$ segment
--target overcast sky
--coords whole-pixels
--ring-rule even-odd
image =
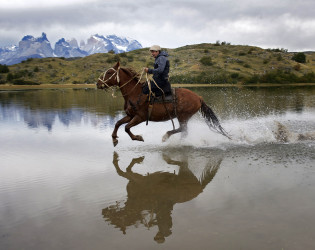
[[[300,51],[315,50],[315,0],[309,0],[180,0],[151,1],[145,0],[0,0],[0,47],[16,44],[27,34],[38,38],[44,31],[52,46],[62,37],[66,39],[76,38],[78,42],[82,40],[86,41],[92,34],[107,35],[114,34],[133,38],[139,41],[145,48],[153,44],[158,44],[166,48],[175,48],[189,44],[208,43],[214,43],[219,40],[228,42],[234,45],[251,45],[266,48],[284,48],[290,51]]]

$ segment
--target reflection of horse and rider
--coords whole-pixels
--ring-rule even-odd
[[[172,220],[171,214],[175,203],[183,203],[191,200],[199,195],[215,176],[221,163],[222,159],[209,163],[202,174],[200,180],[192,173],[188,166],[188,159],[180,161],[170,159],[167,155],[163,154],[163,158],[166,163],[179,166],[178,174],[166,172],[156,172],[145,175],[133,172],[132,168],[136,163],[141,164],[145,157],[134,158],[124,172],[120,168],[118,164],[118,155],[115,151],[113,158],[113,163],[119,175],[129,180],[127,187],[127,200],[122,208],[119,202],[102,210],[103,217],[113,225],[119,228],[125,234],[128,227],[133,225],[142,224],[149,228],[154,226],[158,226],[158,231],[154,239],[159,243],[165,242],[165,237],[171,236]]]

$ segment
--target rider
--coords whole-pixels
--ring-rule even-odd
[[[150,47],[151,56],[155,58],[154,69],[148,68],[144,68],[145,72],[151,74],[153,74],[153,81],[151,81],[151,91],[154,92],[155,96],[162,96],[164,91],[164,96],[171,95],[171,86],[169,82],[169,78],[168,73],[169,75],[170,64],[168,59],[168,55],[166,51],[161,51],[161,47],[158,45],[154,45]],[[143,89],[143,93],[145,94],[149,94],[149,89],[148,85],[145,85]],[[163,91],[160,90],[162,89]]]

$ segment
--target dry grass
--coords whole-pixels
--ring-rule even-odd
[[[213,75],[214,76],[223,74],[229,77],[233,74],[236,76],[236,81],[240,82],[244,79],[256,74],[260,75],[270,71],[279,69],[289,71],[299,76],[311,72],[315,72],[315,52],[305,53],[307,57],[305,64],[299,64],[292,60],[293,53],[285,52],[276,52],[251,46],[225,45],[216,46],[215,44],[200,44],[181,47],[176,49],[166,49],[170,56],[171,70],[170,74],[171,79],[177,76],[197,76],[201,74]],[[123,66],[130,67],[138,71],[147,66],[152,67],[154,60],[151,56],[147,48],[117,55],[108,53],[96,54],[82,58],[71,60],[60,58],[31,59],[19,64],[9,66],[10,71],[13,75],[23,71],[25,75],[21,79],[35,82],[41,84],[40,87],[44,85],[51,87],[61,87],[75,84],[75,87],[81,87],[81,83],[85,87],[95,83],[100,74],[107,68],[112,67],[119,58]],[[212,61],[212,66],[206,66],[200,63],[200,59],[205,56],[211,57]],[[1,74],[2,79],[6,79],[6,74]],[[4,85],[0,85],[2,89],[9,87]],[[23,89],[25,86],[17,86],[18,89]],[[30,88],[39,88],[39,86],[33,86]]]

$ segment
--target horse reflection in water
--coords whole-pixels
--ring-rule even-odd
[[[179,166],[178,174],[166,172],[157,172],[144,175],[139,174],[132,171],[132,167],[136,164],[141,164],[145,157],[134,158],[129,165],[125,172],[121,170],[118,164],[118,155],[115,151],[113,158],[113,163],[119,175],[129,180],[127,187],[127,200],[122,207],[119,202],[102,210],[102,214],[105,220],[116,226],[125,234],[128,226],[143,224],[148,228],[158,225],[158,231],[154,239],[157,243],[163,243],[166,237],[171,235],[172,221],[171,215],[173,208],[176,203],[181,203],[189,201],[198,196],[204,189],[209,182],[213,179],[217,172],[221,163],[222,159],[217,160],[208,164],[202,174],[200,180],[192,173],[188,166],[188,158],[184,161],[178,161],[170,159],[165,153],[162,158],[169,164]]]

